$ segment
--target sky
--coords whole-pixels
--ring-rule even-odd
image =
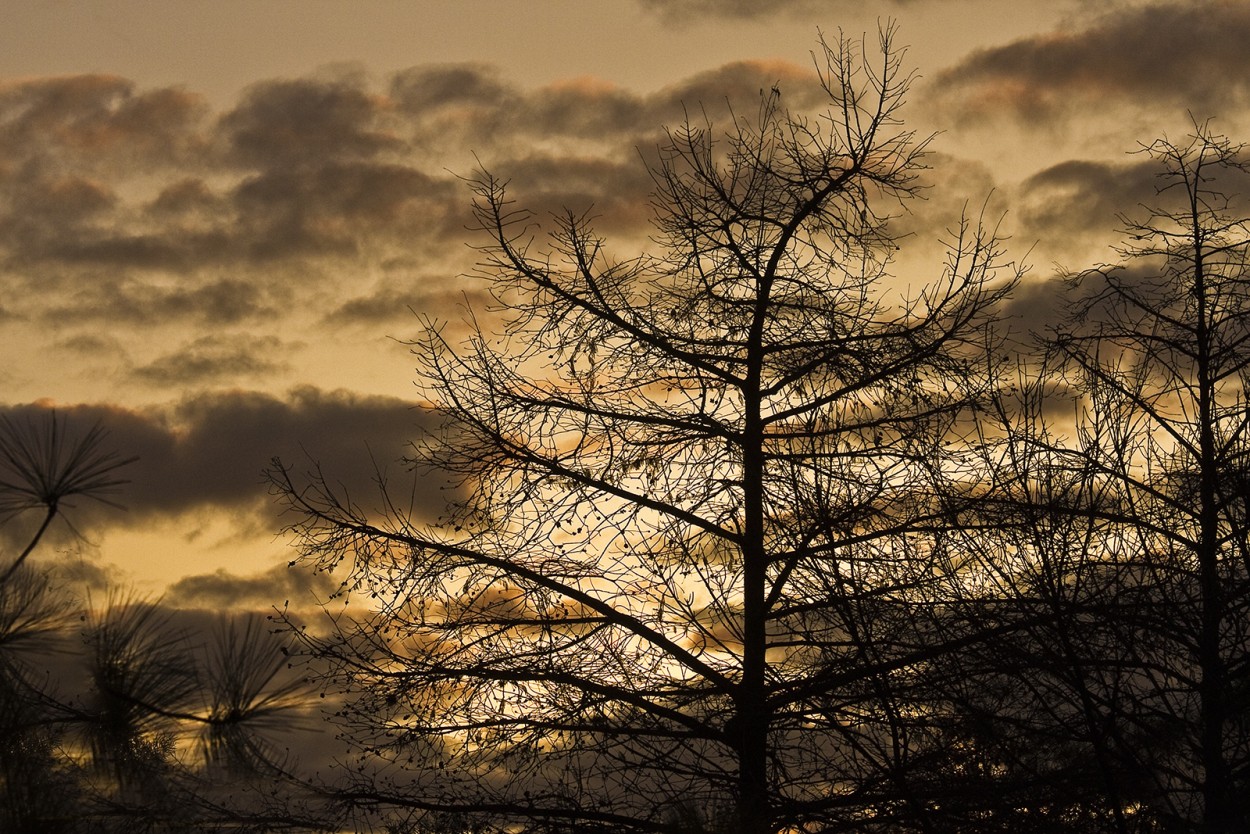
[[[1235,140],[1250,139],[1250,2],[863,0],[426,0],[217,0],[207,4],[159,0],[5,0],[0,57],[0,414],[21,422],[53,409],[74,428],[102,422],[119,453],[138,456],[115,508],[80,503],[43,553],[89,587],[126,586],[186,608],[264,608],[327,590],[286,569],[293,556],[261,473],[275,455],[298,468],[316,465],[363,497],[378,469],[402,476],[405,445],[430,420],[412,383],[416,361],[406,344],[430,320],[455,333],[481,298],[465,180],[479,165],[511,181],[517,199],[542,217],[566,207],[595,214],[597,230],[625,255],[647,242],[649,180],[643,162],[669,126],[693,111],[723,124],[730,104],[741,113],[775,85],[797,110],[820,103],[811,56],[821,37],[874,35],[883,21],[894,20],[916,79],[902,116],[921,135],[933,134],[925,198],[907,221],[898,279],[917,286],[939,275],[944,232],[965,210],[1000,224],[1009,257],[1031,268],[1010,307],[1024,329],[1045,327],[1059,273],[1114,259],[1118,211],[1128,214],[1154,194],[1156,169],[1134,150],[1160,136],[1181,139],[1198,119]],[[416,481],[417,505],[435,517],[445,496],[431,480]]]

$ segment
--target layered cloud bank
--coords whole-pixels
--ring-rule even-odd
[[[1154,116],[1176,109],[1191,111],[1200,118],[1242,116],[1250,89],[1250,69],[1244,59],[1245,45],[1250,36],[1250,8],[1242,2],[1214,2],[1198,4],[1178,3],[1119,8],[1096,19],[1088,26],[1047,33],[977,52],[938,75],[936,87],[965,119],[1019,119],[1033,125],[1062,120],[1084,120],[1107,106],[1129,106]]]
[[[125,508],[125,515],[98,517],[88,501],[73,509],[99,524],[143,525],[161,517],[208,509],[240,513],[256,512],[270,501],[265,472],[277,457],[296,470],[319,465],[335,475],[352,494],[366,501],[378,472],[398,469],[412,439],[436,422],[429,411],[407,400],[304,387],[279,395],[250,391],[207,392],[192,396],[169,407],[136,409],[105,405],[76,405],[59,408],[45,402],[0,409],[0,419],[19,425],[44,426],[55,415],[70,438],[80,437],[94,424],[108,431],[107,446],[125,456],[138,458],[120,473],[128,482],[115,500]],[[446,498],[440,494],[437,478],[419,481],[429,491],[416,494],[416,508],[428,507],[435,516]]]
[[[467,305],[481,310],[487,299],[472,275],[478,258],[465,178],[481,165],[510,180],[515,197],[540,220],[565,210],[591,213],[597,230],[625,257],[649,245],[651,180],[646,168],[666,125],[752,117],[762,92],[777,88],[794,112],[818,112],[825,95],[808,66],[744,58],[643,93],[586,77],[527,89],[482,63],[424,64],[379,78],[342,68],[256,82],[223,108],[191,88],[152,86],[106,73],[0,81],[0,335],[9,358],[0,371],[5,415],[23,420],[53,408],[76,424],[103,423],[118,448],[141,459],[130,469],[125,516],[86,512],[87,527],[134,530],[189,514],[210,514],[250,535],[277,530],[261,472],[275,455],[294,463],[317,461],[363,496],[377,467],[401,471],[405,444],[435,420],[408,385],[414,361],[401,341],[418,330],[421,315],[454,337]],[[1053,263],[1072,269],[1115,257],[1117,216],[1154,199],[1155,168],[1124,151],[1208,117],[1233,135],[1249,127],[1244,43],[1250,35],[1250,13],[1244,3],[1067,5],[1067,26],[922,68],[906,112],[921,137],[935,129],[931,198],[898,224],[906,234],[899,281],[918,286],[940,271],[936,244],[966,205],[1008,212],[1002,226],[1037,268],[1014,308],[1021,333],[1055,320]],[[702,15],[810,14],[826,7],[798,1],[743,5],[653,1],[642,6],[675,22]],[[232,582],[268,581],[273,559],[240,580],[205,562],[182,570],[205,600]],[[447,495],[430,479],[418,482],[417,506],[435,516]],[[908,3],[898,3],[904,41],[927,37],[906,28]]]

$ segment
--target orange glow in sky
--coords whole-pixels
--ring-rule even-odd
[[[414,313],[456,323],[481,289],[463,276],[475,265],[463,177],[479,162],[511,180],[519,199],[538,213],[594,206],[599,232],[625,250],[648,237],[644,159],[663,127],[704,106],[711,115],[755,107],[759,91],[776,85],[797,110],[817,100],[810,56],[820,32],[874,33],[880,19],[895,18],[918,78],[905,114],[920,135],[935,132],[928,199],[898,225],[910,235],[896,270],[899,281],[923,283],[940,267],[938,241],[966,205],[1002,216],[1015,256],[1034,264],[1019,312],[1045,316],[1044,286],[1057,263],[1077,268],[1108,257],[1117,212],[1147,197],[1153,183],[1129,150],[1161,133],[1183,134],[1191,111],[1233,137],[1249,135],[1244,44],[1250,41],[1250,10],[1242,3],[1174,4],[936,0],[925,2],[638,0],[394,3],[112,0],[85,2],[7,0],[0,35],[0,391],[0,410],[19,416],[53,405],[77,421],[102,420],[123,452],[138,455],[122,512],[80,507],[84,539],[61,538],[89,581],[129,583],[189,606],[219,606],[233,587],[240,605],[262,607],[263,587],[290,594],[281,573],[289,557],[260,473],[275,454],[293,462],[316,459],[358,489],[367,491],[375,462],[392,467],[425,415],[416,399],[406,339],[420,328]]]

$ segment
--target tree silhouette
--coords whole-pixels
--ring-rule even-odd
[[[263,776],[266,799],[280,794],[269,782],[289,778],[266,735],[286,724],[291,709],[303,700],[300,682],[281,675],[285,660],[256,618],[222,623],[201,652],[191,634],[171,626],[170,613],[156,604],[112,593],[104,606],[80,606],[54,583],[51,572],[30,559],[75,498],[107,502],[123,483],[118,470],[133,461],[110,450],[101,425],[77,432],[56,412],[29,414],[26,420],[0,419],[0,521],[38,517],[15,547],[17,554],[0,572],[0,830],[10,832],[209,831],[225,825],[259,831],[317,828],[318,822],[290,813],[282,814],[257,801]],[[198,737],[201,760],[179,754],[179,746]],[[46,671],[49,656],[62,657],[63,679]],[[84,651],[74,655],[73,644],[82,642]]]
[[[891,290],[892,222],[917,189],[925,145],[897,121],[910,81],[889,29],[874,60],[849,39],[822,45],[819,69],[829,108],[811,118],[788,113],[776,88],[718,138],[711,125],[689,122],[671,132],[652,171],[657,251],[628,259],[613,258],[584,215],[567,214],[543,240],[497,178],[485,173],[471,181],[485,246],[483,269],[505,322],[497,333],[478,328],[461,347],[448,344],[434,323],[417,347],[426,395],[446,426],[419,443],[416,464],[450,476],[462,498],[432,527],[393,489],[368,508],[317,474],[305,479],[278,463],[272,477],[294,511],[305,564],[343,572],[343,592],[358,608],[331,610],[329,631],[296,630],[311,658],[331,666],[323,685],[343,705],[333,713],[354,750],[339,798],[362,813],[430,811],[514,830],[769,832],[928,825],[954,798],[932,770],[948,739],[916,687],[919,674],[996,627],[950,616],[967,594],[959,557],[942,542],[971,499],[965,457],[971,411],[994,381],[985,355],[991,314],[1013,281],[994,235],[969,222],[955,230],[948,263],[916,294]]]
[[[979,671],[965,667],[974,701],[997,737],[1052,754],[1035,758],[1033,774],[1088,776],[1070,796],[1109,830],[1242,831],[1249,821],[1243,800],[1250,774],[1250,609],[1246,476],[1250,414],[1245,394],[1250,377],[1250,275],[1247,262],[1250,230],[1233,197],[1246,172],[1243,149],[1201,124],[1185,142],[1157,141],[1144,149],[1160,166],[1157,203],[1140,219],[1124,218],[1127,243],[1118,251],[1124,262],[1073,275],[1074,307],[1070,323],[1048,337],[1047,371],[1078,400],[1075,429],[1066,429],[1041,414],[1038,396],[1030,419],[1010,421],[1010,453],[1000,457],[1000,479],[1015,490],[991,559],[998,586],[1023,616],[1029,610],[1050,613],[1037,628],[995,645]]]
[[[43,420],[0,418],[0,521],[9,522],[34,510],[41,516],[11,561],[0,568],[0,739],[0,817],[5,831],[72,831],[86,806],[87,792],[73,764],[62,755],[60,746],[73,711],[57,697],[54,681],[48,681],[32,667],[30,658],[48,650],[48,640],[70,624],[71,604],[44,572],[31,567],[29,560],[56,521],[76,498],[111,503],[110,497],[124,482],[118,471],[132,461],[107,448],[105,431],[97,425],[77,436],[68,430],[63,419],[53,412]]]
[[[6,520],[31,509],[43,509],[41,522],[19,554],[0,572],[0,584],[7,582],[21,567],[35,550],[55,519],[62,517],[68,501],[78,497],[111,504],[108,497],[127,481],[118,476],[118,470],[135,461],[134,457],[124,458],[106,446],[104,429],[98,425],[93,426],[80,437],[72,438],[67,434],[64,422],[53,411],[46,421],[29,420],[24,423],[6,417],[0,418],[0,519]]]
[[[207,648],[207,658],[202,667],[202,687],[208,694],[209,706],[203,717],[199,742],[204,760],[233,774],[273,776],[282,774],[284,759],[266,737],[266,732],[286,729],[289,724],[289,711],[304,702],[307,693],[301,679],[281,676],[286,664],[285,655],[274,651],[263,619],[256,616],[232,619],[220,624]]]
[[[1243,831],[1249,819],[1243,801],[1250,761],[1247,685],[1250,681],[1250,597],[1245,480],[1250,414],[1245,394],[1250,377],[1250,271],[1247,263],[1250,229],[1233,201],[1238,177],[1246,172],[1242,149],[1200,124],[1185,144],[1159,140],[1144,150],[1161,165],[1159,201],[1142,220],[1126,220],[1129,242],[1122,251],[1129,266],[1093,270],[1077,278],[1090,296],[1083,306],[1091,327],[1060,335],[1055,346],[1081,389],[1101,413],[1081,435],[1080,453],[1090,477],[1107,486],[1095,513],[1108,524],[1103,541],[1113,536],[1124,544],[1110,552],[1121,566],[1119,593],[1135,603],[1116,626],[1117,646],[1130,647],[1135,674],[1112,707],[1124,731],[1139,740],[1127,753],[1152,783],[1150,806],[1174,825],[1197,831]]]
[[[0,829],[8,832],[71,831],[74,813],[81,808],[82,792],[73,772],[59,754],[58,747],[67,715],[50,695],[30,660],[48,649],[48,641],[70,623],[70,602],[56,591],[46,576],[24,565],[12,571],[0,587]]]

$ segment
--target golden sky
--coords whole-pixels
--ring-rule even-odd
[[[289,555],[260,475],[270,458],[315,459],[363,494],[375,461],[390,467],[425,416],[411,386],[413,361],[401,341],[418,331],[416,313],[456,323],[478,288],[462,276],[474,266],[463,177],[479,162],[512,181],[521,201],[538,212],[594,206],[598,229],[625,251],[646,238],[648,178],[641,162],[665,126],[700,108],[723,121],[726,102],[748,109],[775,83],[796,110],[819,104],[811,60],[819,32],[874,33],[880,20],[894,18],[918,76],[905,116],[920,134],[935,132],[928,197],[910,220],[898,278],[919,285],[940,270],[938,240],[965,205],[1003,215],[1012,254],[1034,266],[1014,305],[1026,326],[1043,326],[1057,264],[1074,269],[1114,257],[1116,218],[1153,194],[1153,168],[1130,150],[1160,135],[1183,136],[1193,114],[1236,139],[1250,138],[1250,3],[915,0],[578,0],[574,2],[235,0],[209,2],[5,0],[0,46],[0,411],[20,418],[53,406],[80,425],[100,418],[124,454],[137,454],[122,513],[83,505],[72,512],[86,540],[63,536],[48,558],[77,560],[84,581],[130,583],[186,606],[266,606],[300,590],[284,572]],[[421,495],[434,514],[440,497]]]

